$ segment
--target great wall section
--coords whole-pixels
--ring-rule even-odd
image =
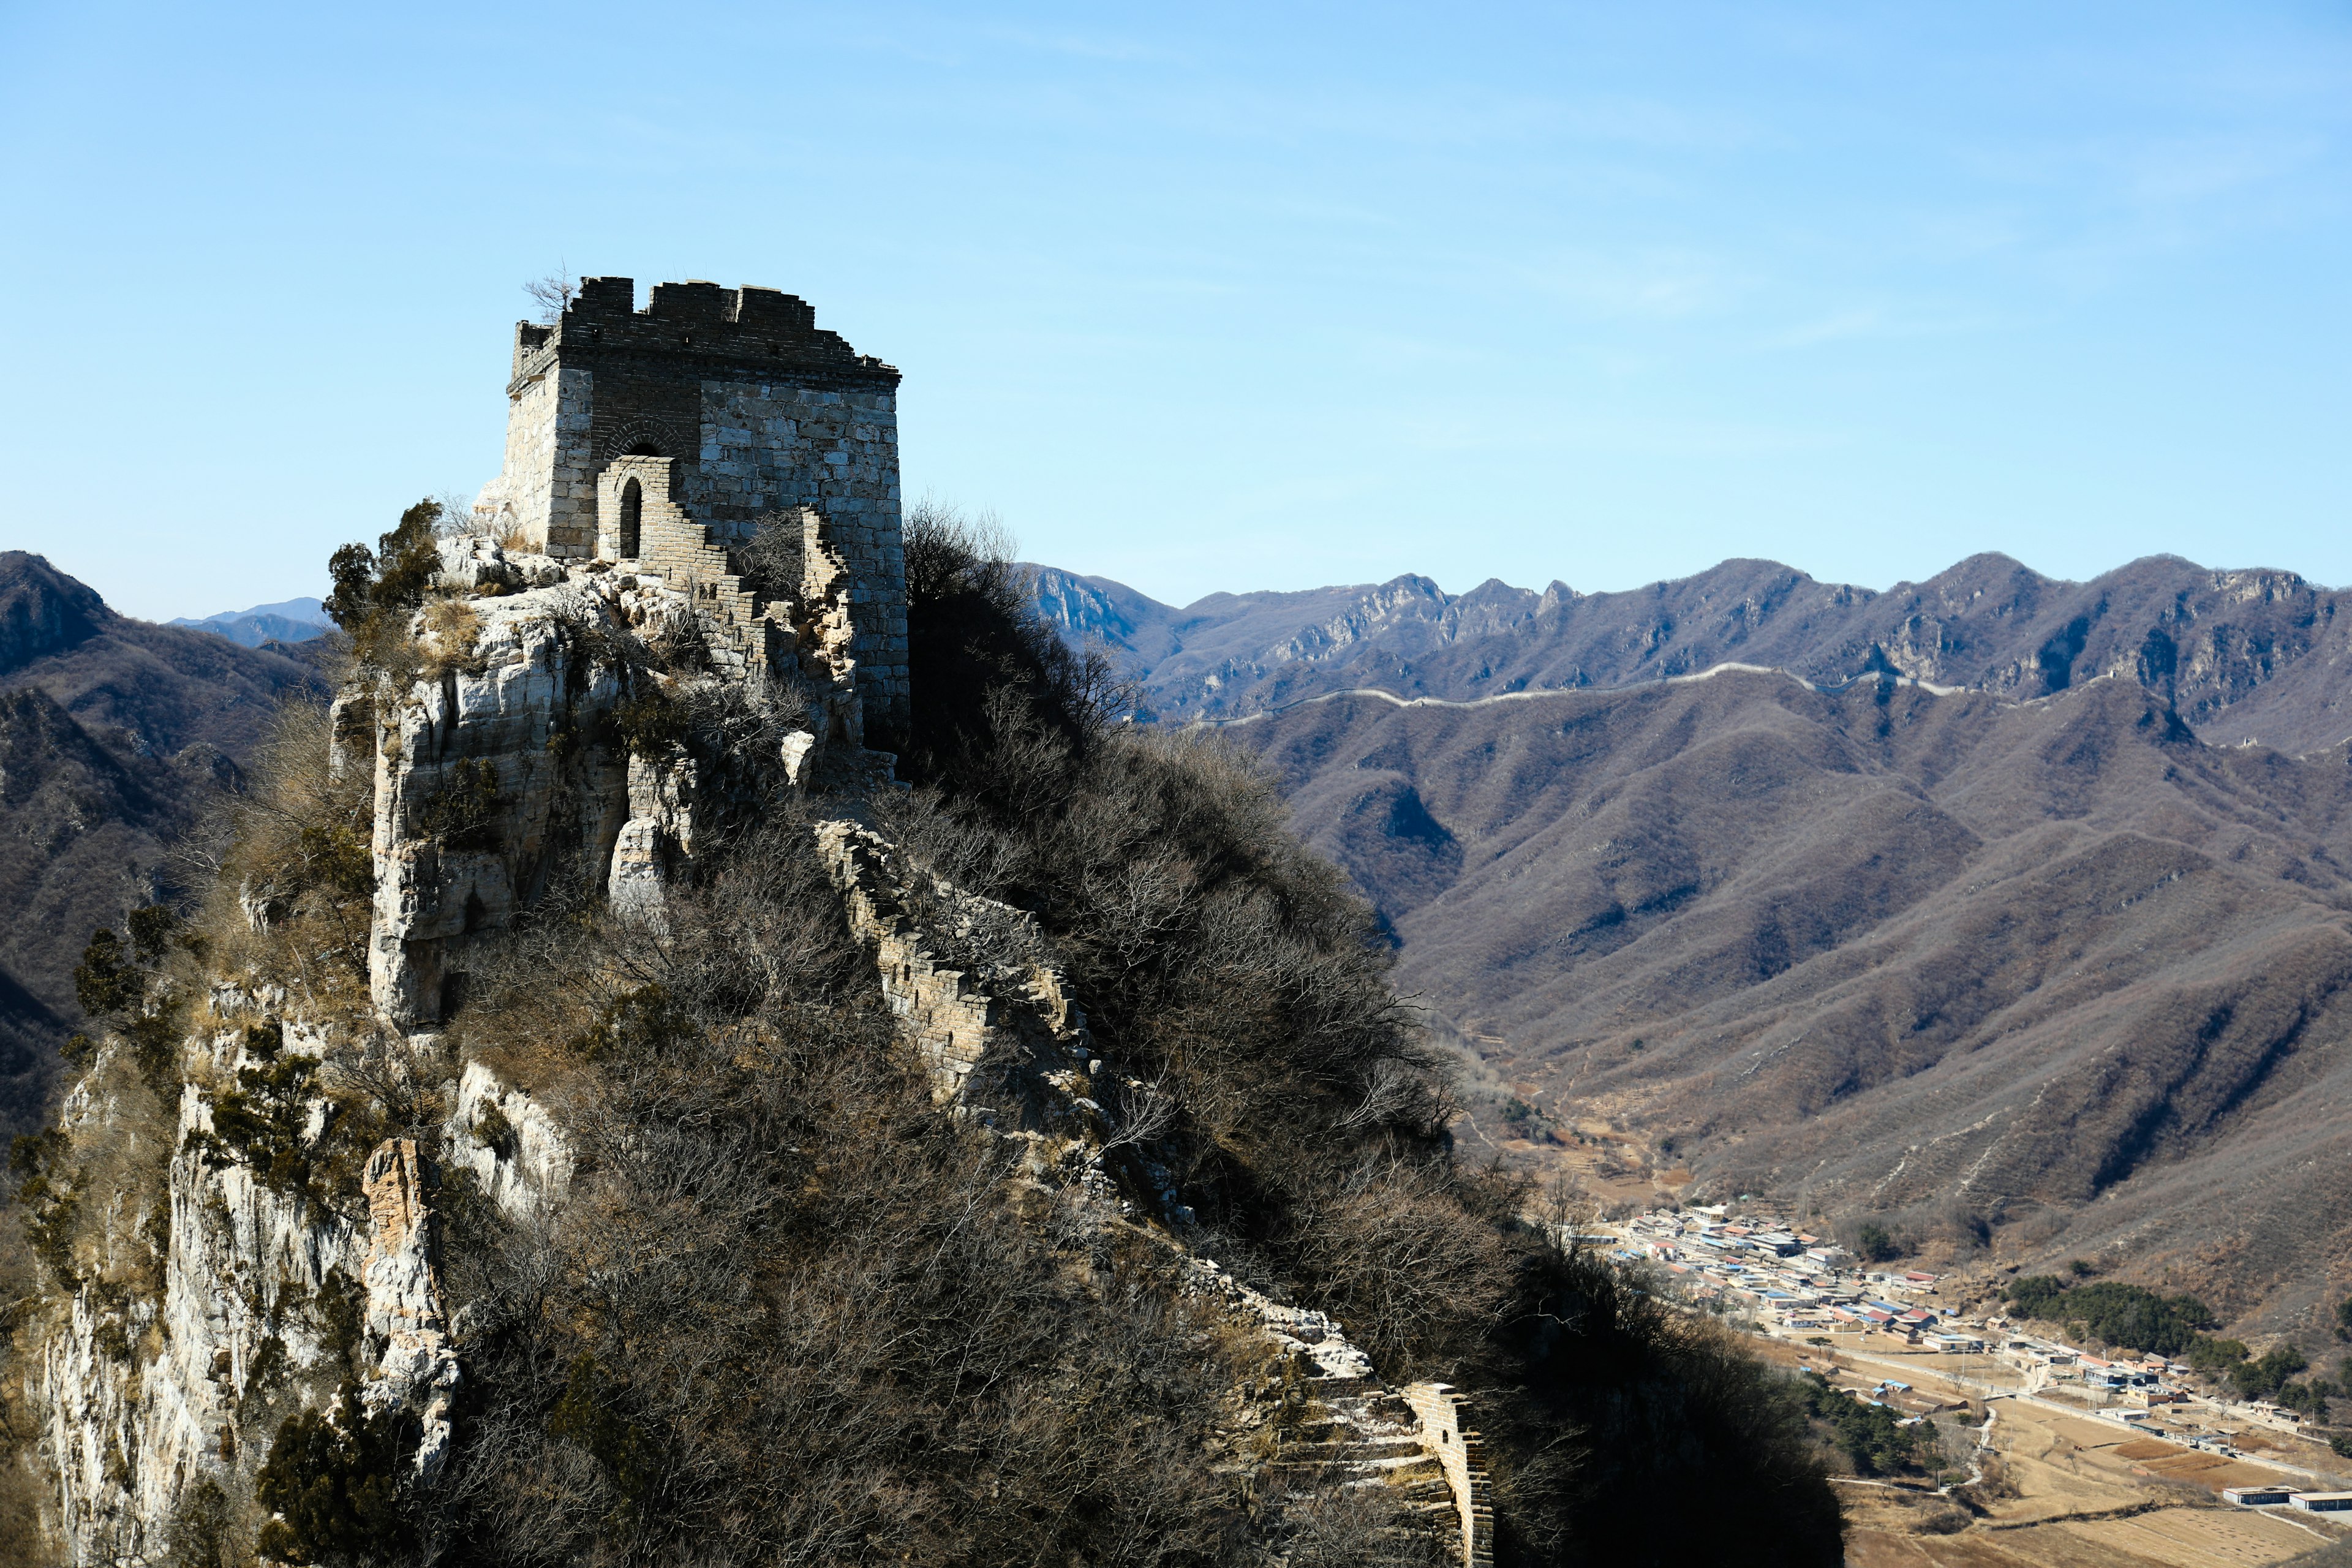
[[[427,1484],[447,1462],[467,1353],[465,1314],[447,1311],[436,1257],[436,1163],[462,1167],[503,1211],[525,1216],[562,1205],[573,1163],[561,1112],[485,1068],[436,1054],[436,1027],[462,1003],[474,955],[547,896],[562,863],[587,863],[599,898],[652,921],[748,772],[777,773],[814,805],[818,847],[853,931],[874,955],[876,984],[930,1079],[938,1109],[1019,1148],[1018,1179],[1067,1198],[1095,1224],[1161,1247],[1198,1294],[1259,1334],[1305,1401],[1252,1478],[1260,1489],[1385,1487],[1471,1568],[1492,1562],[1486,1479],[1465,1398],[1444,1384],[1383,1385],[1337,1321],[1247,1289],[1187,1246],[1191,1219],[1154,1163],[1143,1086],[1103,1056],[1032,917],[958,889],[876,829],[859,803],[889,782],[908,711],[905,573],[900,537],[895,371],[815,328],[810,307],[775,290],[663,283],[640,310],[628,279],[589,279],[556,322],[517,327],[505,470],[484,490],[476,526],[440,542],[437,584],[457,611],[417,615],[412,632],[430,663],[412,682],[359,679],[333,705],[331,771],[373,783],[369,981],[379,1058],[401,1072],[449,1075],[438,1138],[385,1140],[365,1163],[366,1221],[340,1217],[203,1152],[216,1132],[217,1087],[247,1072],[324,1058],[342,1022],[307,1015],[300,999],[222,973],[196,1005],[173,1121],[162,1294],[151,1302],[82,1286],[51,1324],[36,1380],[61,1529],[76,1563],[158,1562],[191,1489],[253,1468],[249,1394],[263,1376],[322,1364],[333,1351],[305,1310],[337,1275],[362,1288],[370,1407],[401,1407],[425,1436],[414,1462]],[[653,697],[753,711],[757,754],[699,760],[680,744],[614,744],[614,719]],[[102,1127],[113,1109],[86,1086],[66,1100],[67,1127]],[[615,653],[651,646],[667,651],[667,673]],[[274,911],[265,889],[248,895],[246,918],[266,926]],[[454,832],[451,801],[479,805]]]

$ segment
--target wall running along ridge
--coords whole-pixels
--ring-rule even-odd
[[[1425,1447],[1440,1463],[1457,1510],[1465,1568],[1491,1568],[1494,1529],[1490,1491],[1480,1435],[1464,1425],[1465,1401],[1448,1384],[1426,1383],[1411,1385],[1404,1397],[1419,1419]]]
[[[1097,1058],[1083,1018],[1029,913],[956,889],[869,829],[845,819],[814,829],[856,934],[873,947],[883,993],[931,1078],[934,1099],[952,1113],[1028,1146],[1021,1167],[1040,1185],[1073,1189],[1092,1223],[1149,1238],[1178,1260],[1191,1289],[1258,1331],[1294,1369],[1324,1418],[1306,1439],[1276,1453],[1259,1479],[1263,1490],[1311,1495],[1347,1486],[1379,1485],[1457,1548],[1465,1568],[1491,1568],[1493,1529],[1487,1479],[1477,1434],[1463,1426],[1464,1398],[1444,1384],[1388,1388],[1374,1377],[1371,1363],[1328,1314],[1276,1303],[1189,1250],[1182,1239],[1193,1222],[1145,1143],[1129,1143],[1112,1104],[1136,1105],[1147,1087]],[[1159,1194],[1156,1205],[1123,1197],[1121,1190]],[[940,911],[928,926],[910,918],[915,908]]]
[[[364,1369],[360,1402],[410,1434],[411,1485],[434,1486],[457,1457],[451,1404],[464,1379],[467,1314],[448,1312],[437,1259],[437,1164],[457,1169],[518,1222],[553,1223],[568,1195],[573,1159],[559,1114],[479,1063],[453,1061],[433,1026],[461,1005],[473,952],[571,877],[632,918],[656,921],[712,828],[778,786],[836,800],[842,813],[814,830],[851,929],[874,954],[877,983],[946,1113],[1021,1146],[1017,1180],[1059,1194],[1089,1222],[1160,1247],[1193,1293],[1254,1330],[1313,1401],[1317,1424],[1239,1469],[1263,1497],[1379,1484],[1475,1566],[1488,1562],[1485,1481],[1457,1395],[1439,1385],[1386,1388],[1335,1320],[1254,1292],[1185,1246],[1193,1223],[1151,1141],[1149,1087],[1105,1061],[1034,917],[952,886],[864,822],[863,799],[891,785],[892,758],[866,742],[904,717],[904,599],[890,369],[816,331],[804,304],[772,291],[665,284],[635,312],[626,279],[591,279],[556,326],[518,328],[506,473],[486,493],[510,531],[444,540],[435,599],[415,615],[415,679],[362,669],[332,706],[331,771],[373,780],[369,1016],[335,1015],[243,975],[216,978],[181,1044],[160,1294],[86,1284],[38,1304],[34,1386],[68,1558],[79,1564],[156,1562],[170,1551],[176,1513],[205,1481],[242,1496],[288,1411],[334,1406],[347,1347]],[[214,1136],[217,1100],[247,1068],[331,1058],[437,1085],[447,1116],[433,1141],[387,1140],[363,1163],[364,1215],[341,1213],[304,1182],[272,1186]],[[112,1042],[66,1100],[61,1124],[79,1142],[138,1155],[123,1110],[97,1093],[121,1049]],[[654,717],[702,705],[772,715],[758,753],[696,751]],[[734,552],[763,529],[786,529],[798,585],[771,599],[750,591]],[[287,919],[287,894],[247,885],[238,903],[257,928]],[[313,1095],[304,1140],[323,1151],[329,1106]],[[626,500],[636,553],[619,557]]]

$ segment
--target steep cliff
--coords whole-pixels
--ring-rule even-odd
[[[1578,1560],[1615,1539],[1595,1500],[1664,1495],[1701,1468],[1782,1518],[1777,1562],[1828,1561],[1837,1508],[1765,1384],[1709,1339],[1663,1327],[1517,1219],[1516,1195],[1451,1162],[1444,1068],[1390,994],[1362,906],[1286,835],[1267,788],[1216,744],[1125,731],[1035,624],[999,613],[1006,575],[948,539],[908,550],[921,658],[994,673],[951,710],[916,704],[918,746],[944,772],[911,792],[864,742],[853,650],[867,605],[811,512],[761,569],[709,577],[516,554],[482,537],[395,540],[342,602],[361,656],[329,710],[292,713],[202,910],[146,910],[85,955],[83,991],[105,1034],[57,1126],[17,1150],[29,1240],[46,1279],[15,1332],[60,1550],[73,1563],[754,1561],[1386,1563]],[[1658,1461],[1611,1434],[1661,1400],[1699,1414]]]
[[[326,1411],[357,1433],[377,1424],[400,1452],[400,1474],[430,1483],[447,1461],[460,1363],[437,1265],[437,1165],[519,1215],[560,1201],[570,1170],[564,1135],[545,1110],[424,1027],[457,1010],[468,953],[547,899],[606,889],[614,907],[657,912],[664,888],[692,867],[698,825],[757,808],[759,790],[886,776],[889,759],[860,749],[848,670],[825,640],[841,595],[815,584],[803,637],[784,599],[769,623],[697,613],[691,592],[602,563],[572,570],[465,536],[442,542],[436,592],[410,613],[389,665],[355,667],[324,725],[297,726],[289,742],[323,751],[308,800],[265,795],[249,809],[236,882],[215,899],[242,931],[183,925],[119,966],[112,1035],[68,1097],[56,1129],[20,1151],[32,1230],[52,1276],[30,1382],[57,1486],[57,1531],[73,1562],[154,1560],[194,1536],[283,1521],[298,1482],[265,1463],[289,1411]],[[368,861],[353,867],[349,842],[365,819]],[[364,940],[350,941],[352,906],[365,910]]]

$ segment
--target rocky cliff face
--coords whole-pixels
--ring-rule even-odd
[[[1270,1482],[1305,1489],[1383,1479],[1468,1562],[1483,1561],[1483,1516],[1439,1456],[1441,1428],[1460,1471],[1459,1404],[1443,1391],[1383,1389],[1335,1321],[1269,1300],[1185,1251],[1192,1218],[1154,1155],[1153,1089],[1102,1059],[1034,917],[958,889],[874,828],[862,802],[888,780],[890,759],[863,747],[852,662],[857,602],[834,572],[812,515],[801,595],[744,606],[650,574],[511,555],[481,540],[444,544],[438,589],[413,616],[396,663],[359,671],[334,701],[323,771],[348,790],[369,779],[363,988],[303,967],[290,986],[239,972],[236,943],[186,942],[178,970],[161,959],[70,1098],[26,1191],[37,1244],[57,1284],[28,1326],[58,1537],[76,1563],[157,1562],[235,1529],[256,1530],[268,1556],[273,1512],[297,1507],[271,1443],[299,1412],[324,1417],[320,1464],[380,1441],[401,1456],[398,1487],[446,1486],[472,1327],[444,1288],[440,1230],[448,1203],[482,1203],[525,1227],[562,1209],[576,1178],[567,1110],[451,1051],[437,1026],[463,1005],[470,966],[531,910],[599,906],[658,928],[672,890],[716,836],[748,826],[780,790],[828,803],[815,837],[850,929],[872,954],[876,984],[932,1082],[939,1109],[1020,1146],[1016,1175],[1106,1234],[1162,1251],[1302,1377],[1323,1416],[1309,1444],[1271,1447]],[[234,890],[236,918],[257,942],[305,919],[306,884],[291,876],[247,875]],[[331,844],[331,824],[295,825],[294,842]]]
[[[47,1409],[47,1448],[58,1476],[61,1531],[75,1562],[115,1562],[161,1554],[182,1497],[194,1481],[240,1463],[247,1426],[242,1417],[263,1400],[271,1382],[304,1373],[325,1359],[330,1326],[308,1310],[363,1243],[359,1226],[241,1164],[215,1168],[190,1135],[211,1132],[213,1102],[199,1083],[250,1068],[241,1021],[283,1002],[282,995],[246,996],[226,987],[210,999],[208,1027],[184,1046],[187,1078],[172,1121],[144,1124],[121,1100],[134,1092],[106,1057],[69,1096],[61,1126],[90,1148],[110,1148],[128,1165],[163,1153],[165,1177],[159,1206],[140,1212],[155,1195],[133,1185],[119,1193],[89,1276],[67,1298],[38,1371],[37,1394]],[[123,1288],[153,1250],[162,1231],[160,1293]],[[283,1049],[314,1058],[321,1042],[298,1034]]]
[[[571,1164],[562,1134],[546,1110],[478,1065],[459,1066],[425,1028],[459,1000],[469,947],[572,879],[640,907],[657,908],[663,887],[695,853],[697,823],[767,771],[793,784],[886,776],[889,761],[860,747],[851,670],[839,654],[840,595],[815,584],[804,642],[786,616],[756,629],[698,611],[693,596],[653,577],[507,554],[485,540],[445,542],[439,593],[415,615],[407,668],[358,672],[333,704],[331,773],[373,774],[369,1006],[218,974],[191,1008],[164,983],[129,1027],[178,1018],[187,1031],[142,1073],[112,1044],[68,1098],[47,1194],[62,1279],[34,1382],[58,1488],[58,1531],[76,1563],[160,1558],[201,1487],[246,1488],[289,1405],[343,1409],[337,1380],[351,1363],[369,1369],[356,1394],[368,1418],[409,1425],[418,1475],[430,1479],[445,1460],[461,1361],[435,1265],[436,1164],[461,1170],[489,1199],[520,1215],[561,1200]],[[421,1086],[449,1110],[446,1125],[345,1153],[339,1184],[328,1078]],[[679,710],[716,709],[765,754],[691,755]],[[290,889],[268,882],[239,889],[244,920],[259,931],[289,918]]]

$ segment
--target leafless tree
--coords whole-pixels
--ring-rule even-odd
[[[1113,1115],[1113,1134],[1103,1144],[1105,1153],[1122,1147],[1152,1144],[1177,1126],[1181,1109],[1164,1081],[1114,1079],[1100,1094]]]
[[[578,279],[565,268],[560,268],[557,271],[526,282],[522,288],[535,303],[541,324],[552,324],[559,320],[570,302],[579,296]]]

